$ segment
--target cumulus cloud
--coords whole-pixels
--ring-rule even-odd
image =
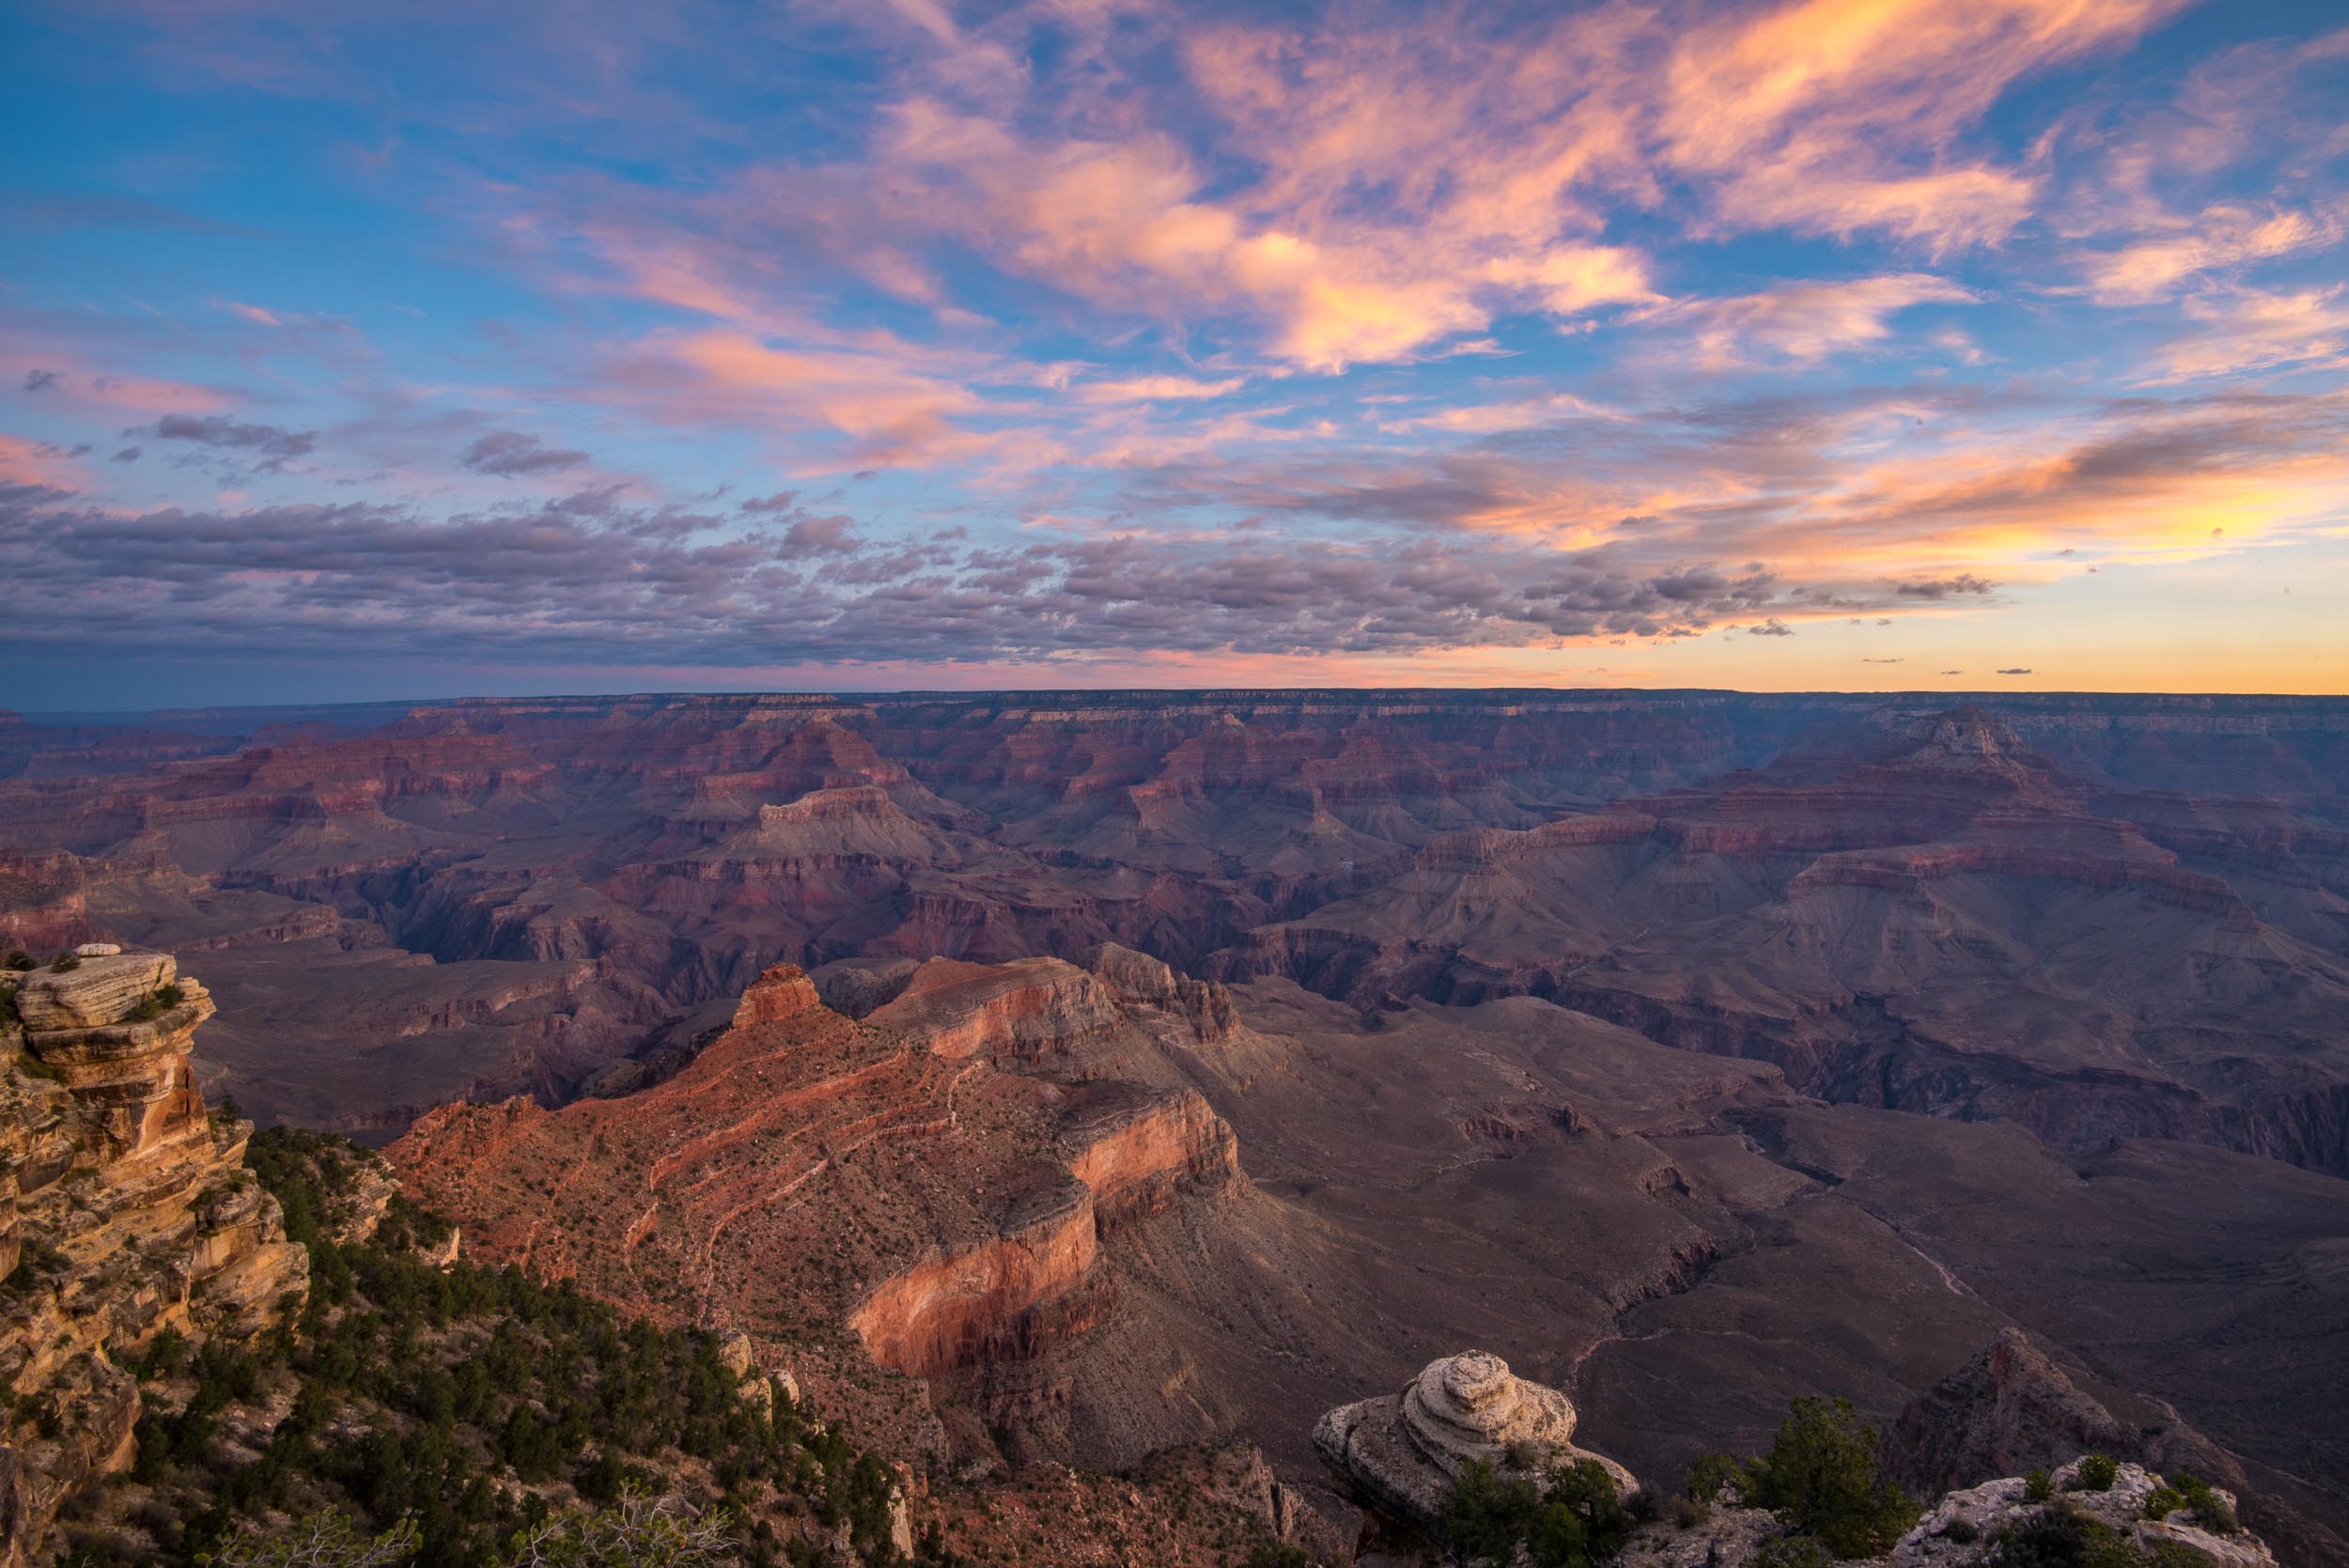
[[[851,519],[841,515],[820,517],[802,517],[794,521],[786,532],[784,542],[790,550],[821,553],[848,553],[860,547],[851,533]]]
[[[552,447],[535,437],[512,429],[486,433],[470,443],[459,457],[460,466],[476,473],[498,476],[514,476],[578,467],[588,461],[585,452]]]

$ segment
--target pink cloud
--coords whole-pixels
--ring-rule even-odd
[[[1646,319],[1685,330],[1688,352],[1705,366],[1727,367],[1775,357],[1798,362],[1814,362],[1834,353],[1881,345],[1892,335],[1891,317],[1922,304],[1973,303],[1974,292],[1929,273],[1893,273],[1845,281],[1790,283],[1747,296],[1686,302],[1650,313]]]

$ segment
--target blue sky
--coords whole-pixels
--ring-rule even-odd
[[[0,285],[0,568],[18,588],[0,650],[20,709],[630,688],[1485,683],[1886,689],[2349,690],[2349,293],[2344,293],[2349,36],[2327,8],[2184,6],[2169,0],[1812,0],[1795,5],[1218,7],[1125,3],[406,7],[101,2],[10,8]]]

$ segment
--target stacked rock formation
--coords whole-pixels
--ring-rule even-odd
[[[215,1336],[248,1337],[276,1323],[307,1295],[308,1255],[285,1238],[279,1207],[242,1163],[251,1124],[208,1114],[189,1062],[194,1030],[214,1011],[207,990],[163,954],[94,953],[70,968],[0,975],[0,1368],[12,1396],[0,1459],[0,1566],[15,1568],[36,1546],[63,1500],[94,1478],[129,1464],[141,1404],[136,1380],[119,1364],[168,1327],[197,1343]]]
[[[1622,1465],[1572,1445],[1578,1412],[1565,1393],[1515,1376],[1501,1357],[1470,1351],[1431,1362],[1399,1393],[1344,1405],[1324,1415],[1315,1432],[1315,1445],[1345,1491],[1364,1508],[1364,1519],[1356,1561],[1406,1568],[1442,1560],[1436,1532],[1446,1495],[1462,1472],[1480,1460],[1499,1469],[1551,1467],[1586,1459],[1598,1461],[1626,1496],[1637,1484]]]

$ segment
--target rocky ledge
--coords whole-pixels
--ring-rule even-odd
[[[1561,1469],[1588,1459],[1604,1468],[1637,1521],[1610,1559],[1620,1568],[1771,1568],[1831,1560],[1778,1514],[1742,1505],[1743,1480],[1706,1498],[1683,1498],[1672,1510],[1640,1505],[1632,1477],[1618,1464],[1572,1446],[1577,1413],[1566,1394],[1514,1376],[1500,1357],[1472,1351],[1431,1362],[1398,1394],[1357,1402],[1330,1411],[1315,1427],[1315,1443],[1342,1490],[1364,1511],[1353,1561],[1367,1568],[1438,1568],[1460,1560],[1444,1540],[1447,1507],[1462,1476],[1476,1464],[1551,1494]],[[2099,1455],[1944,1493],[1883,1556],[1846,1560],[1855,1568],[1984,1568],[2014,1562],[2091,1562],[2146,1568],[2274,1568],[2277,1560],[2263,1541],[2239,1525],[2234,1492],[2181,1478],[2174,1486],[2149,1467]]]
[[[279,1208],[242,1163],[251,1124],[208,1113],[190,1065],[194,1030],[213,1013],[209,994],[170,955],[90,949],[64,968],[0,973],[0,1369],[12,1397],[0,1447],[0,1568],[15,1568],[35,1551],[62,1502],[96,1478],[130,1464],[142,1397],[124,1362],[167,1329],[194,1342],[254,1336],[297,1307],[308,1290],[307,1252],[286,1239]]]

